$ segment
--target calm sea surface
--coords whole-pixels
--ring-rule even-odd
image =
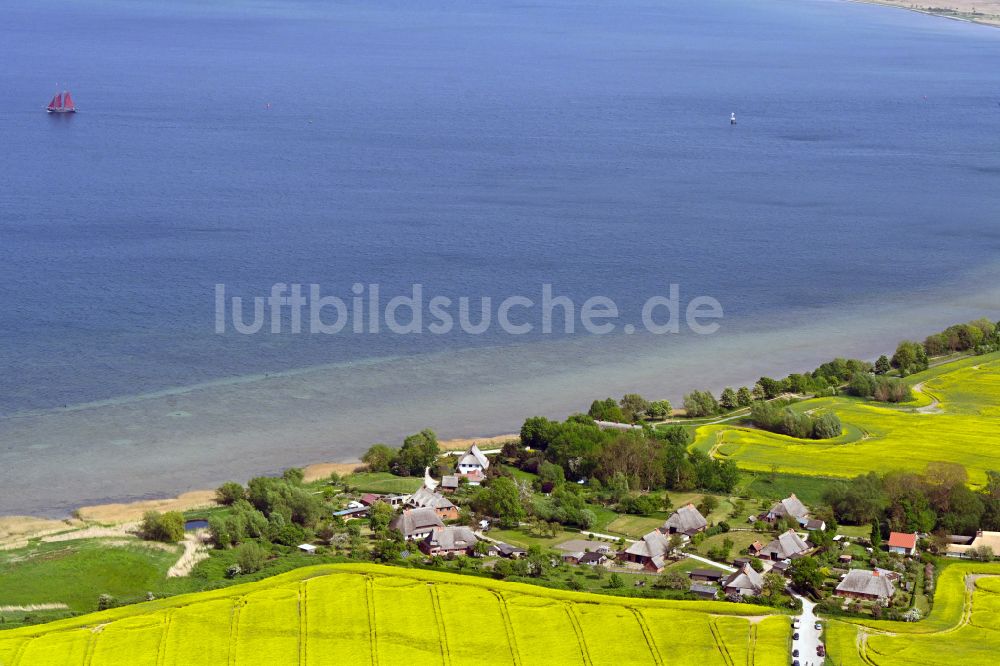
[[[167,493],[314,460],[350,459],[374,441],[428,425],[450,436],[508,431],[533,410],[561,416],[598,396],[634,387],[676,399],[687,388],[751,381],[761,372],[798,369],[837,353],[873,354],[903,334],[921,335],[966,315],[1000,316],[1000,175],[1000,31],[872,6],[812,0],[664,2],[126,2],[6,0],[0,30],[0,512],[60,513],[79,503]],[[597,293],[615,298],[626,321],[637,321],[642,301],[678,283],[684,300],[704,293],[720,300],[727,315],[717,336],[509,336],[495,328],[484,335],[216,335],[213,285],[223,282],[231,295],[265,295],[274,282],[316,283],[346,298],[354,282],[378,283],[388,298],[422,282],[427,294],[538,298],[542,282],[580,302]],[[72,89],[80,114],[50,118],[42,109],[58,86]]]

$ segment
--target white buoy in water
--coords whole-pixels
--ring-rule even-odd
[[[730,119],[731,125],[735,125],[736,123],[736,116],[734,112],[730,114],[732,115],[731,116]]]

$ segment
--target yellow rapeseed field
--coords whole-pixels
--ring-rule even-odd
[[[914,623],[878,621],[830,621],[826,629],[825,638],[829,656],[833,663],[848,666],[905,666],[911,664],[953,664],[957,666],[975,666],[995,663],[1000,649],[1000,564],[957,563],[949,566],[941,576],[938,582],[934,608],[928,618]]]
[[[0,633],[0,666],[146,665],[341,665],[392,666],[399,664],[552,666],[566,664],[733,666],[782,664],[789,655],[788,618],[763,607],[721,602],[686,602],[623,598],[561,591],[457,575],[363,564],[308,567],[255,583],[150,602],[41,625]]]
[[[753,429],[722,424],[699,427],[694,446],[719,457],[733,458],[744,470],[769,471],[774,466],[785,472],[808,475],[851,477],[871,471],[898,469],[922,472],[929,462],[945,460],[966,465],[973,484],[984,483],[986,470],[1000,470],[1000,447],[996,446],[1000,425],[1000,354],[965,359],[907,378],[913,384],[921,384],[918,399],[911,404],[892,406],[845,397],[821,398],[798,403],[794,409],[818,413],[832,410],[844,423],[844,434],[833,440],[802,440]]]

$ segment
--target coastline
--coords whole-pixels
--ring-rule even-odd
[[[971,0],[945,0],[941,5],[923,6],[917,5],[900,0],[847,0],[855,3],[885,6],[905,10],[930,16],[992,27],[1000,27],[1000,3],[995,0],[988,0],[976,3]],[[991,7],[993,11],[986,13],[973,10],[984,7]]]
[[[185,492],[173,497],[110,503],[79,507],[73,512],[73,516],[63,519],[21,515],[0,516],[0,550],[16,547],[26,544],[28,540],[59,532],[83,528],[93,525],[118,525],[137,522],[148,511],[187,511],[215,507],[215,489],[203,489]],[[322,462],[306,465],[303,469],[305,481],[313,481],[328,477],[331,473],[348,474],[364,466],[359,460],[351,462]],[[516,433],[493,436],[442,440],[438,443],[443,451],[455,451],[464,450],[474,443],[488,448],[520,436]]]
[[[562,419],[600,397],[633,392],[677,402],[685,391],[752,384],[759,376],[802,371],[837,356],[873,358],[906,338],[920,338],[955,322],[1000,315],[1000,287],[957,293],[916,287],[911,294],[892,296],[829,313],[806,309],[792,317],[750,323],[733,321],[730,328],[713,336],[668,338],[596,336],[502,348],[462,351],[243,382],[121,403],[0,420],[0,440],[19,444],[0,451],[0,468],[6,471],[0,516],[34,516],[61,520],[74,513],[98,520],[137,515],[170,497],[185,509],[211,499],[203,491],[229,479],[241,480],[323,460],[309,472],[321,476],[355,467],[361,454],[374,442],[397,443],[407,434],[431,427],[448,439],[515,431],[528,415]]]

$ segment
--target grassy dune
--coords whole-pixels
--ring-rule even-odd
[[[825,638],[831,662],[848,666],[892,666],[923,663],[946,663],[960,665],[973,665],[995,663],[1000,642],[1000,564],[962,563],[949,566],[939,580],[934,610],[927,619],[916,623],[833,621],[828,623]],[[987,576],[976,579],[973,587],[968,576],[977,574]]]
[[[922,391],[913,403],[897,406],[883,405],[847,397],[820,398],[796,403],[795,409],[809,412],[830,410],[838,414],[844,425],[844,433],[836,439],[819,441],[797,439],[753,429],[720,424],[698,428],[694,446],[717,456],[734,458],[745,470],[768,471],[775,465],[782,471],[795,474],[845,477],[889,469],[923,470],[930,461],[945,460],[961,463],[968,468],[972,483],[984,483],[986,469],[1000,469],[1000,448],[995,445],[1000,428],[1000,353],[986,356],[969,358],[908,377],[910,384],[922,383]],[[936,398],[940,402],[935,409],[932,404]]]
[[[255,583],[166,599],[0,633],[0,663],[4,666],[138,664],[162,665],[217,664],[516,664],[522,666],[561,664],[688,664],[699,666],[743,664],[776,665],[788,662],[788,617],[761,617],[773,609],[721,602],[678,602],[607,597],[441,573],[359,564],[309,567]]]

